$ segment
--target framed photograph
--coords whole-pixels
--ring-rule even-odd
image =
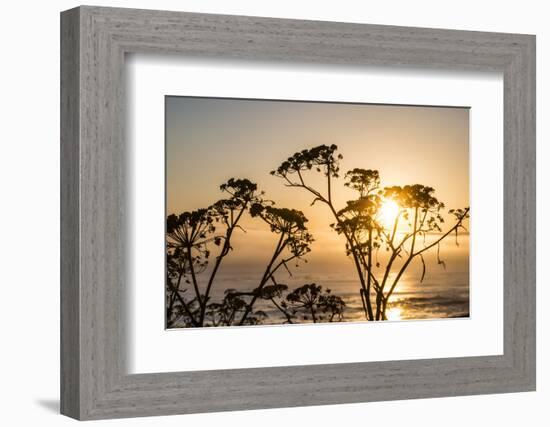
[[[271,100],[181,97],[167,96],[165,105],[166,125],[166,328],[208,327],[455,318],[469,318],[469,278],[469,108],[435,107]],[[459,207],[447,209],[439,197],[446,197],[445,201]],[[328,144],[309,145],[304,141],[320,141]],[[440,271],[427,268],[439,264]],[[433,183],[436,188],[416,182]],[[452,259],[445,262],[443,252]]]
[[[61,413],[79,419],[98,419],[524,391],[535,390],[535,37],[528,35],[457,31],[83,6],[61,13],[61,160],[62,164]]]

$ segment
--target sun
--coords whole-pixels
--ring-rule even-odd
[[[400,209],[398,204],[393,200],[389,199],[384,201],[379,211],[379,221],[387,228],[391,228],[393,225],[398,214]]]

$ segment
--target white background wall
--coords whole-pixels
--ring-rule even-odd
[[[78,1],[3,2],[1,16],[2,63],[0,67],[0,296],[1,333],[0,338],[0,423],[7,426],[23,425],[64,426],[74,421],[58,415],[59,299],[59,11],[76,6]],[[351,424],[395,426],[469,426],[488,422],[499,426],[548,425],[550,421],[550,372],[547,361],[550,338],[547,327],[549,313],[544,303],[550,295],[543,285],[550,277],[542,268],[550,253],[542,242],[550,238],[545,207],[549,207],[549,148],[543,142],[549,139],[549,125],[543,121],[550,116],[548,77],[550,73],[550,27],[544,1],[469,1],[451,2],[414,0],[373,2],[340,0],[335,2],[314,0],[196,0],[118,1],[95,1],[99,5],[310,19],[477,30],[529,33],[537,35],[538,75],[538,248],[538,392],[528,393],[269,410],[109,421],[109,425],[132,426],[160,425],[243,426],[271,426],[309,424],[328,426]]]

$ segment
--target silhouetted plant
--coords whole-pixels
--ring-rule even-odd
[[[171,326],[177,320],[191,326],[203,326],[213,284],[223,259],[231,252],[231,239],[234,232],[237,228],[241,228],[239,223],[251,204],[261,201],[262,193],[258,193],[256,184],[246,179],[236,179],[232,178],[219,187],[222,192],[230,196],[226,199],[221,199],[208,208],[183,213],[179,215],[168,215],[167,220],[166,232],[167,238],[167,276],[168,298],[167,325]],[[214,245],[220,247],[207,281],[204,293],[200,290],[198,275],[206,271],[211,256],[210,245]],[[194,295],[187,303],[182,296],[181,281],[193,287]],[[173,311],[176,299],[181,309],[177,313]],[[174,319],[175,314],[179,314],[178,318]]]
[[[381,283],[378,297],[381,301],[377,305],[376,320],[384,319],[389,299],[393,293],[401,278],[413,260],[418,257],[422,264],[422,271],[420,282],[424,279],[426,271],[426,263],[423,255],[427,250],[436,247],[437,262],[445,268],[445,263],[440,257],[440,243],[453,232],[457,238],[459,229],[465,229],[464,222],[469,216],[469,208],[449,210],[449,212],[455,219],[454,224],[434,241],[426,245],[425,238],[428,233],[442,232],[441,226],[444,222],[441,212],[445,206],[432,194],[436,191],[431,187],[415,184],[402,187],[396,186],[385,188],[383,192],[384,197],[395,201],[399,207],[391,233],[387,233],[383,229],[379,235],[382,241],[390,255]],[[397,274],[394,279],[388,282],[393,265],[398,257],[403,259],[403,264],[396,269]],[[407,229],[401,233],[401,237],[397,236],[396,230],[402,220],[407,221]],[[423,244],[419,244],[418,239],[423,238]]]
[[[258,297],[262,299],[270,301],[273,306],[283,314],[285,318],[285,322],[290,324],[294,323],[294,314],[288,309],[286,301],[284,299],[284,293],[288,290],[288,286],[284,284],[277,283],[275,279],[272,279],[273,284],[264,286],[261,290],[257,291]]]
[[[301,316],[305,321],[310,319],[315,323],[325,321],[332,322],[336,319],[337,322],[342,320],[345,303],[341,298],[331,294],[330,288],[323,292],[322,287],[313,283],[304,285],[296,289],[287,295],[288,306],[295,316]]]
[[[171,293],[170,297],[173,302],[176,298],[183,311],[176,313],[169,311],[168,315],[180,314],[180,317],[184,317],[185,322],[196,326],[200,326],[200,314],[203,304],[198,284],[197,275],[206,270],[210,254],[208,244],[215,240],[214,231],[215,233],[214,219],[208,209],[201,209],[191,212],[185,212],[179,215],[168,215],[166,228],[167,236],[167,284]],[[190,302],[186,302],[181,293],[181,284],[182,280],[187,284],[192,285],[194,292],[194,298],[199,307],[199,312],[190,309]]]
[[[281,284],[276,284],[265,286],[261,292],[260,298],[270,301],[286,318],[286,323],[294,323],[297,321],[326,322],[342,321],[344,312],[346,305],[343,299],[338,296],[332,294],[330,288],[323,291],[322,287],[313,283],[311,284],[306,284],[287,293],[288,289],[287,285]]]
[[[210,303],[207,308],[208,314],[211,320],[211,326],[229,326],[233,325],[236,319],[242,316],[248,305],[243,296],[247,295],[247,293],[238,292],[234,289],[228,289],[224,291],[224,297],[221,303]],[[254,325],[261,324],[263,320],[267,318],[267,315],[264,311],[258,310],[248,316],[245,324],[250,325]]]
[[[310,250],[310,245],[313,239],[307,230],[306,225],[307,219],[302,212],[292,209],[280,208],[260,203],[254,203],[250,209],[251,216],[260,218],[269,226],[271,231],[279,237],[276,245],[262,277],[258,285],[253,292],[252,296],[239,324],[245,324],[250,313],[261,294],[264,287],[270,282],[275,280],[275,275],[280,268],[285,268],[290,273],[288,263],[292,261],[296,262],[302,259]]]
[[[423,269],[421,281],[425,278],[426,265],[423,253],[436,246],[438,263],[444,266],[444,262],[439,257],[440,242],[453,232],[457,237],[459,228],[464,228],[464,222],[469,216],[469,208],[448,211],[455,219],[454,224],[436,240],[419,248],[417,241],[418,236],[425,239],[427,233],[441,232],[442,216],[440,212],[445,206],[435,198],[433,188],[421,185],[394,186],[380,190],[380,177],[378,171],[355,168],[346,174],[345,186],[357,192],[359,198],[346,202],[345,208],[337,209],[332,198],[334,180],[339,177],[341,154],[336,153],[337,145],[322,145],[295,153],[270,174],[285,179],[285,186],[303,189],[310,193],[313,198],[311,205],[321,202],[327,206],[336,222],[330,224],[334,230],[345,237],[347,255],[352,258],[360,285],[360,295],[366,320],[386,320],[387,304],[399,281],[413,260],[418,257],[422,263]],[[380,223],[379,214],[382,204],[388,200],[394,200],[399,207],[393,226],[387,231]],[[306,180],[306,172],[312,170],[322,174],[326,179],[326,189],[318,189],[311,186]],[[372,257],[383,246],[390,254],[387,264],[383,267]],[[403,264],[398,268],[394,279],[388,283],[396,258],[403,258]],[[398,231],[403,219],[410,227],[404,232]],[[375,310],[372,306],[371,294],[375,295]],[[376,274],[381,267],[382,273],[381,277]]]
[[[383,229],[375,219],[382,204],[382,199],[377,193],[380,183],[379,171],[359,169],[357,168],[345,174],[346,181],[344,185],[358,192],[360,197],[355,200],[347,201],[345,207],[337,212],[337,222],[330,225],[338,233],[346,236],[346,253],[352,256],[357,266],[361,266],[364,271],[361,275],[367,278],[361,281],[360,295],[365,313],[368,320],[374,320],[374,314],[370,297],[372,288],[379,294],[379,286],[374,276],[372,258],[373,252],[379,248],[380,244],[376,237]]]
[[[220,244],[223,240],[222,250],[216,259],[213,270],[208,281],[201,313],[200,323],[204,323],[204,317],[212,286],[220,265],[224,257],[228,254],[231,249],[231,238],[235,229],[240,228],[239,222],[244,214],[251,204],[259,202],[263,193],[257,194],[257,185],[246,179],[238,179],[230,178],[228,182],[220,186],[221,190],[229,194],[231,198],[218,201],[211,208],[217,223],[221,223],[225,228],[225,235],[216,237],[220,240],[214,240],[216,244]]]
[[[337,146],[333,144],[332,146],[323,145],[301,151],[296,153],[285,161],[275,170],[270,174],[283,178],[286,182],[286,186],[304,189],[314,196],[311,206],[318,202],[324,203],[328,207],[336,221],[335,225],[346,238],[348,253],[353,259],[355,268],[361,285],[361,300],[365,300],[364,293],[368,302],[367,285],[364,274],[360,256],[360,252],[356,250],[357,246],[353,236],[339,214],[332,200],[332,192],[333,180],[339,177],[339,162],[342,158],[342,154],[336,154]],[[327,185],[324,190],[314,188],[306,183],[304,172],[313,170],[323,174],[326,178]],[[364,306],[367,317],[371,317],[367,312],[367,306],[364,301]],[[357,185],[355,182],[350,185]]]
[[[189,327],[247,325],[263,324],[269,315],[257,306],[259,301],[272,306],[284,317],[286,323],[343,321],[346,305],[343,299],[314,283],[304,285],[289,291],[287,285],[279,283],[276,276],[283,270],[291,275],[291,262],[296,268],[311,250],[313,239],[306,226],[308,221],[303,212],[294,209],[277,207],[273,202],[264,200],[255,183],[248,180],[231,178],[219,188],[226,197],[206,208],[167,217],[166,292],[166,321],[168,327],[183,325]],[[434,248],[438,265],[446,266],[440,255],[440,243],[453,233],[458,245],[458,233],[469,216],[469,207],[447,211],[454,221],[446,231],[442,230],[444,205],[435,196],[434,188],[418,184],[380,188],[380,173],[376,170],[355,168],[345,174],[343,185],[356,192],[357,196],[338,209],[333,200],[333,188],[339,177],[342,155],[337,153],[337,145],[322,145],[296,153],[270,173],[285,180],[286,186],[306,190],[312,197],[311,206],[319,203],[326,206],[334,220],[330,225],[335,232],[344,237],[346,254],[352,259],[359,283],[359,293],[366,320],[385,320],[388,304],[402,277],[414,260],[418,259],[422,266],[420,282],[424,280],[426,269],[425,253]],[[217,275],[224,260],[232,251],[232,240],[235,230],[242,229],[241,222],[245,213],[264,222],[276,237],[276,243],[262,275],[253,289],[242,291],[226,289],[220,301],[211,301]],[[381,211],[389,201],[395,202],[396,212],[391,224],[382,224]],[[323,188],[314,188],[307,179],[310,172],[322,174],[327,185]],[[383,266],[377,256],[381,249],[389,253]]]
[[[268,316],[263,310],[256,308],[258,300],[266,300],[268,293],[274,297],[276,288],[282,293],[284,285],[276,285],[276,273],[283,269],[291,274],[290,263],[298,264],[310,250],[310,245],[313,240],[306,227],[307,219],[302,212],[292,209],[275,207],[273,202],[262,200],[263,193],[257,191],[257,185],[247,179],[232,179],[220,186],[220,190],[231,197],[216,202],[208,208],[175,215],[169,215],[167,219],[167,253],[166,257],[167,273],[167,327],[182,325],[189,327],[212,326],[253,325],[264,323]],[[253,218],[261,219],[277,237],[277,242],[263,274],[255,288],[249,291],[238,291],[234,289],[226,289],[222,300],[218,302],[211,301],[211,293],[214,286],[216,277],[223,260],[232,250],[231,239],[236,228],[242,229],[240,222],[246,211]],[[213,262],[211,246],[219,248]],[[201,283],[200,278],[201,274],[207,274],[206,283]],[[321,306],[320,310],[329,310]],[[275,284],[266,287],[270,282]],[[335,319],[336,313],[330,318]],[[293,319],[286,318],[291,323]]]

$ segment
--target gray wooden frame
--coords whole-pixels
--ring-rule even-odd
[[[61,412],[78,420],[220,411],[524,391],[535,390],[535,36],[476,32],[172,12],[92,7],[85,6],[63,12],[61,20]],[[327,64],[412,66],[456,70],[490,70],[504,73],[504,355],[494,356],[208,371],[128,375],[125,371],[125,290],[126,264],[124,99],[124,63],[125,53],[166,53],[198,57],[235,58]]]

